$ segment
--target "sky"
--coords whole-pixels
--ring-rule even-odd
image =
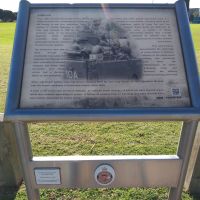
[[[100,3],[98,2],[103,3],[173,3],[177,0],[57,0],[59,1],[53,0],[29,0],[29,2],[34,3]],[[18,11],[18,5],[20,0],[0,0],[0,8],[6,10],[10,10],[16,12]],[[190,8],[200,8],[200,0],[190,0]]]

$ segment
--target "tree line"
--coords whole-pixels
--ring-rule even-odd
[[[194,20],[199,18],[200,21],[200,8],[192,8],[191,10],[190,8],[189,16],[189,20],[193,22]]]
[[[17,18],[17,14],[18,13],[7,10],[0,9],[0,21],[7,22],[11,22],[16,20]],[[184,0],[186,3],[186,5],[189,12],[189,6],[190,0]]]
[[[11,22],[16,20],[17,18],[17,14],[18,13],[7,10],[0,9],[0,21],[7,22]]]

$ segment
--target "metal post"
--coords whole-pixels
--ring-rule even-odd
[[[184,188],[192,194],[199,194],[200,196],[200,178],[199,180],[200,174],[200,123],[198,123],[198,126],[195,138],[189,163],[188,168],[184,185]]]
[[[16,136],[18,148],[20,156],[20,159],[23,171],[23,177],[25,182],[27,194],[29,200],[38,200],[40,199],[39,190],[34,188],[32,184],[33,181],[31,180],[30,171],[30,163],[32,160],[32,152],[30,140],[28,132],[28,128],[26,123],[22,122],[15,122]]]
[[[185,178],[187,171],[189,161],[192,149],[193,143],[195,136],[198,124],[198,121],[187,121],[183,123],[183,125],[180,138],[177,154],[181,160],[182,158],[183,160],[182,167],[179,180],[178,186],[175,188],[171,188],[170,191],[169,196],[169,200],[180,200],[184,183]]]

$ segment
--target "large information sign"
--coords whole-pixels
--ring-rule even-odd
[[[184,35],[181,30],[180,15],[178,11],[179,5],[161,5],[153,6],[119,4],[77,5],[64,5],[54,4],[54,5],[43,4],[38,5],[30,4],[28,10],[29,17],[27,21],[26,32],[26,39],[23,60],[23,66],[17,66],[21,68],[19,90],[17,109],[24,112],[31,109],[34,115],[34,110],[42,112],[53,109],[58,111],[78,109],[83,110],[87,109],[95,111],[106,109],[118,110],[122,109],[129,110],[151,108],[190,108],[194,107],[194,91],[191,91],[189,76],[196,71],[196,66],[187,66],[186,55],[186,48],[183,47]]]
[[[104,7],[91,9],[75,8],[63,9],[31,9],[23,75],[22,92],[20,102],[20,108],[116,108],[139,107],[175,107],[190,106],[190,100],[185,73],[184,65],[176,19],[175,10],[165,9],[130,9],[124,8],[111,9]]]

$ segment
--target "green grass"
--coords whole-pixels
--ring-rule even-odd
[[[8,78],[9,69],[11,57],[12,48],[13,46],[13,42],[15,27],[15,23],[0,23],[0,112],[2,112],[4,111],[6,95]]]
[[[83,155],[94,155],[127,154],[133,154],[137,155],[141,154],[145,155],[150,154],[175,154],[178,140],[177,137],[179,135],[180,123],[168,122],[158,122],[154,123],[148,122],[144,123],[128,122],[120,122],[104,123],[106,122],[90,123],[68,123],[34,124],[29,124],[33,148],[34,155],[49,155],[49,151],[53,155],[72,155],[76,154]],[[162,139],[167,136],[167,141]]]
[[[198,64],[199,69],[200,67],[200,25],[198,24],[191,24],[192,37],[193,37],[195,51]]]
[[[33,123],[29,124],[29,129],[32,143],[33,153],[35,156],[58,155],[91,155],[130,154],[136,155],[161,154],[175,154],[177,148],[181,123],[177,122],[147,122],[143,123],[139,122],[119,122],[107,123],[103,122],[93,123],[85,123],[81,122],[71,123],[63,123]],[[56,189],[40,190],[41,199],[57,200],[82,200],[86,199],[105,200],[130,200],[163,200],[167,199],[168,188],[145,189],[139,188],[132,188],[130,189],[86,189],[82,190],[60,189]],[[8,74],[12,48],[15,23],[0,23],[0,86],[0,111],[4,112],[5,99],[7,87]],[[199,64],[200,62],[200,25],[191,25],[195,49]],[[16,196],[17,200],[27,199],[24,185],[23,184]],[[183,200],[190,200],[194,199],[185,192],[183,192],[182,197]]]

